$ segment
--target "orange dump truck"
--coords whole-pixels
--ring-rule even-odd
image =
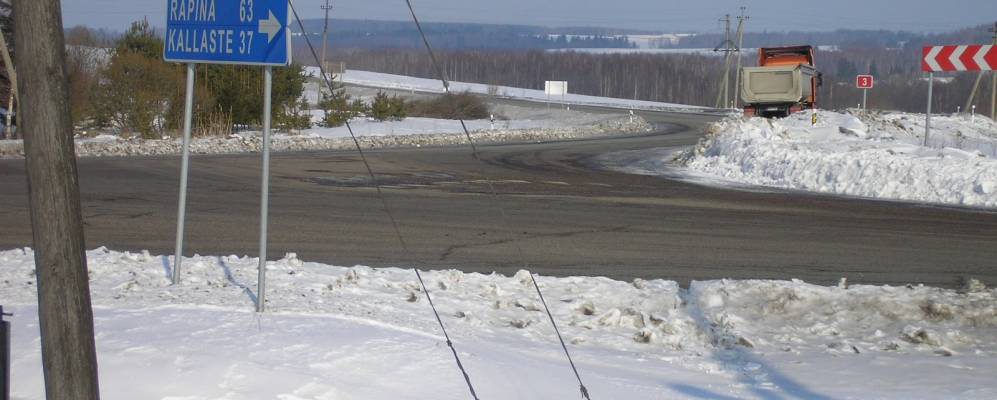
[[[793,46],[789,47],[765,48],[759,49],[759,67],[746,67],[742,69],[740,94],[744,107],[744,115],[770,118],[774,117],[778,118],[785,117],[795,112],[814,108],[816,103],[817,89],[821,84],[821,75],[814,66],[814,50],[812,46]]]

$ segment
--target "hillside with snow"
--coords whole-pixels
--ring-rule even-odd
[[[595,106],[628,109],[682,112],[706,112],[712,110],[706,107],[669,103],[624,99],[574,94],[570,93],[564,96],[549,96],[542,90],[453,81],[449,83],[451,92],[468,92],[501,98],[525,100],[558,104],[585,106]],[[364,71],[348,70],[336,78],[345,84],[403,91],[430,93],[443,93],[444,89],[440,80]],[[308,73],[317,77],[321,75],[317,67],[305,67]],[[310,101],[317,101],[318,92],[307,95]],[[569,93],[571,87],[569,82]]]

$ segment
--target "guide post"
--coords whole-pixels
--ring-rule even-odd
[[[188,73],[185,115],[183,153],[182,157],[175,258],[172,283],[180,284],[189,161],[189,151],[193,114],[194,68],[196,63],[255,65],[265,66],[264,75],[263,146],[259,280],[256,311],[263,312],[265,307],[265,271],[267,251],[271,110],[272,67],[290,65],[291,38],[288,28],[290,9],[289,0],[167,0],[167,21],[164,42],[164,61],[188,64]]]

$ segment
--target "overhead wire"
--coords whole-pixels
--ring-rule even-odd
[[[585,399],[591,400],[588,390],[583,382],[552,314],[546,302],[541,289],[534,274],[528,271],[534,287],[550,321],[556,335],[578,382],[580,392]],[[434,52],[415,12],[411,0],[405,0],[413,20],[434,66],[444,87],[445,93],[450,93],[450,84]],[[497,192],[490,180],[484,179],[484,181],[489,188],[491,195],[498,207],[503,223],[508,225],[508,218],[503,204],[499,201]],[[466,138],[472,150],[472,158],[480,160],[479,152],[471,136],[463,118],[458,118]],[[513,242],[523,267],[529,269],[521,246],[517,243]]]
[[[361,145],[351,126],[348,119],[345,124],[370,179],[372,185],[375,189],[383,209],[389,219],[396,237],[404,253],[410,253],[400,229],[397,220],[389,207],[381,187]],[[435,305],[428,289],[418,268],[413,268],[424,293],[444,336],[447,345],[450,349],[457,365],[473,398],[479,400],[469,376],[450,337]],[[289,2],[291,10],[313,57],[318,65],[319,71],[325,84],[330,92],[336,90],[326,72],[310,39],[307,34],[303,23],[292,2]]]

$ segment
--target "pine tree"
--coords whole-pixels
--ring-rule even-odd
[[[322,93],[322,99],[317,106],[325,113],[321,124],[326,127],[337,127],[342,126],[348,121],[364,113],[366,108],[362,102],[358,99],[351,102],[351,96],[346,91],[342,84],[337,82],[333,79],[333,87],[331,93]]]

